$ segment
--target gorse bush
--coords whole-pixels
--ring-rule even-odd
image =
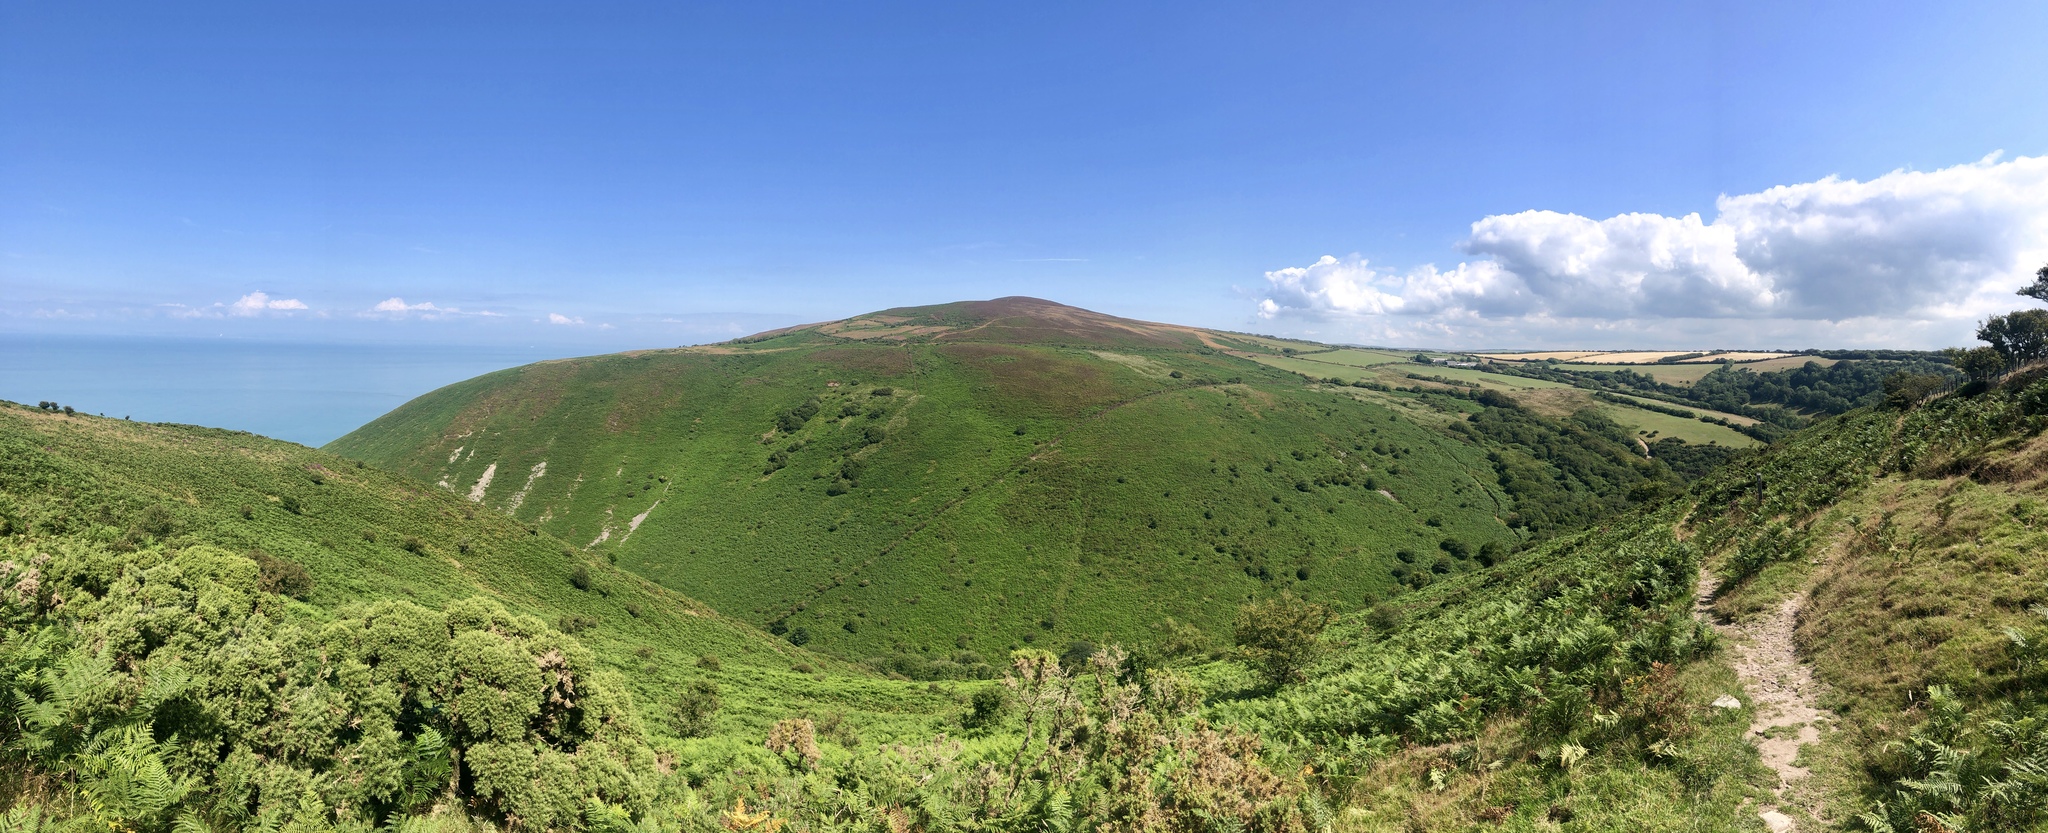
[[[722,705],[719,686],[711,680],[699,679],[690,682],[678,696],[673,706],[676,734],[681,737],[702,737],[711,734],[715,727],[714,720]]]
[[[90,813],[137,830],[272,828],[278,826],[374,825],[415,813],[450,793],[486,819],[539,828],[576,827],[593,800],[641,814],[655,794],[643,775],[654,763],[629,702],[579,644],[539,623],[480,600],[457,602],[441,613],[404,602],[377,603],[323,622],[296,622],[262,587],[261,568],[254,560],[204,546],[116,555],[86,547],[65,546],[31,557],[12,552],[0,566],[0,692],[16,717],[0,725],[0,742],[13,763],[66,779],[92,800]]]
[[[257,588],[262,592],[291,597],[303,601],[310,597],[314,586],[314,581],[309,571],[298,563],[272,556],[260,550],[252,550],[248,555],[258,566],[258,579]]]

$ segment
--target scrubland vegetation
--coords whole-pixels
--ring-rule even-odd
[[[0,416],[0,803],[9,827],[40,830],[1343,830],[1763,830],[1759,806],[1796,803],[1802,830],[2048,830],[2048,501],[2048,378],[2017,352],[1968,384],[1933,366],[1828,372],[1855,408],[1753,452],[1646,437],[1591,408],[1560,416],[1500,385],[1305,377],[1252,362],[1314,359],[1314,346],[1159,328],[1107,346],[1067,319],[1009,321],[938,307],[772,334],[722,349],[546,363],[439,391],[337,445],[402,467],[420,483],[342,457],[232,432],[136,424],[11,405]],[[1783,800],[1747,736],[1757,704],[1729,664],[1731,645],[1694,612],[1703,569],[1714,615],[1738,624],[1800,599],[1797,641],[1836,717],[1800,760],[1816,774]],[[947,342],[969,327],[1016,342]]]
[[[1493,736],[1524,707],[1513,686],[1531,682],[1613,707],[1628,702],[1633,678],[1655,679],[1708,644],[1683,615],[1671,618],[1685,555],[1629,552],[1626,568],[1581,585],[1577,563],[1535,554],[1505,562],[1540,566],[1524,600],[1482,610],[1455,601],[1488,586],[1469,569],[1321,633],[1327,614],[1288,596],[1233,612],[1243,652],[1196,632],[1184,641],[1071,652],[1024,649],[1002,659],[1003,680],[960,686],[894,682],[754,633],[497,515],[324,454],[229,432],[132,424],[0,410],[7,448],[4,682],[16,719],[4,729],[15,822],[64,829],[110,823],[136,829],[360,829],[397,823],[535,828],[742,829],[788,821],[806,829],[1323,828],[1373,817],[1360,781],[1409,748]],[[1544,793],[1580,766],[1608,766],[1609,754],[1578,726],[1575,742],[1547,749],[1533,739],[1489,748],[1520,787]],[[1497,675],[1492,650],[1556,669],[1518,683]],[[1542,637],[1504,642],[1500,619],[1533,616]],[[1496,763],[1452,753],[1434,780]],[[1508,814],[1607,813],[1594,805],[1553,810],[1547,801]],[[1634,772],[1647,760],[1632,752],[1611,762]],[[550,623],[590,616],[573,637]],[[282,509],[282,493],[301,494],[297,514]],[[417,553],[390,539],[419,538]]]
[[[480,502],[608,557],[630,570],[809,648],[917,679],[970,678],[997,674],[1010,650],[1146,641],[1166,618],[1227,642],[1237,605],[1286,593],[1347,613],[1631,504],[1681,491],[1688,476],[1645,454],[1633,435],[1596,415],[1539,417],[1508,399],[1434,385],[1394,391],[1314,383],[1245,358],[1302,355],[1316,346],[1127,321],[1028,298],[891,311],[714,346],[541,363],[472,380],[423,396],[328,447],[466,495],[493,472]]]

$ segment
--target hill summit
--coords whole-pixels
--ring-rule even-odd
[[[812,332],[837,339],[900,343],[910,341],[1081,344],[1105,346],[1145,346],[1165,348],[1224,347],[1208,330],[1133,320],[1026,296],[1009,296],[996,299],[889,309],[837,321],[773,330],[739,340],[752,342],[800,332]]]
[[[1125,319],[1038,299],[1016,297],[887,310],[710,345],[545,362],[480,377],[427,394],[328,446],[330,450],[395,469],[521,519],[793,642],[917,677],[988,673],[984,658],[1034,644],[1059,649],[1087,641],[1150,642],[1171,631],[1220,640],[1238,604],[1286,592],[1347,610],[1479,565],[1548,532],[1626,504],[1643,483],[1677,481],[1662,461],[1643,458],[1633,435],[1606,421],[1558,423],[1468,388],[1332,385],[1254,360],[1325,349],[1319,345]]]

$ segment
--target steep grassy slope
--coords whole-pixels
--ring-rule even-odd
[[[1691,521],[1721,588],[1716,610],[1739,621],[1765,616],[1789,603],[1798,609],[1796,643],[1828,691],[1819,701],[1840,716],[1805,757],[1817,774],[1803,796],[1814,812],[1844,826],[1883,830],[2048,830],[2048,687],[2048,558],[2042,520],[2048,517],[2048,387],[2036,372],[2021,375],[1992,390],[1949,395],[1907,411],[1866,409],[1808,431],[1703,490]]]
[[[1664,538],[1566,538],[1487,570],[1459,571],[1402,602],[1403,639],[1368,640],[1364,629],[1387,627],[1377,612],[1339,626],[1332,647],[1351,645],[1312,688],[1274,693],[1251,683],[1243,665],[1196,651],[1190,667],[1170,668],[1114,650],[1066,663],[1029,649],[1012,658],[1006,696],[955,699],[947,686],[886,682],[763,636],[495,512],[321,452],[233,432],[52,414],[9,405],[0,415],[0,689],[17,719],[0,728],[0,802],[9,825],[38,830],[471,829],[467,817],[515,829],[706,830],[790,820],[797,829],[1041,830],[1049,828],[1302,830],[1360,827],[1417,800],[1395,748],[1472,742],[1474,730],[1521,718],[1518,662],[1549,668],[1543,684],[1644,701],[1621,681],[1708,646],[1668,612],[1690,554]],[[1618,744],[1554,767],[1546,730],[1489,735],[1477,749],[1510,756],[1480,811],[1534,825],[1567,812],[1618,824],[1685,788],[1685,798],[1649,819],[1728,819],[1742,792],[1740,769],[1685,779],[1634,745]],[[706,677],[723,685],[725,707],[707,740],[674,739],[673,695]],[[1417,396],[1408,423],[1458,425],[1489,406]],[[1711,761],[1728,754],[1731,739],[1711,732],[1675,748]],[[1426,784],[1490,762],[1446,751],[1445,767],[1420,776]],[[1218,408],[1272,407],[1252,393]],[[1359,693],[1381,698],[1361,712]]]
[[[1503,472],[1543,450],[1444,430],[1485,407],[1457,395],[1320,385],[1244,358],[1310,346],[1120,319],[1026,298],[897,310],[765,334],[731,344],[541,363],[478,378],[431,393],[335,442],[328,449],[409,474],[524,520],[727,612],[841,656],[960,665],[959,648],[985,656],[1032,644],[1062,647],[1077,638],[1140,641],[1169,617],[1221,635],[1236,603],[1285,590],[1347,610],[1393,591],[1413,573],[1470,570],[1487,553],[1544,530],[1535,513],[1518,513]],[[1625,437],[1581,432],[1579,440],[1602,445],[1599,484],[1552,468],[1536,479],[1615,501],[1635,479],[1669,477]]]
[[[794,713],[855,715],[875,732],[926,732],[930,714],[953,704],[920,688],[849,673],[822,684],[809,670],[850,671],[847,667],[789,645],[496,512],[481,511],[453,495],[308,448],[238,432],[64,415],[0,404],[0,535],[10,551],[67,542],[112,553],[167,552],[204,545],[237,554],[257,552],[303,567],[312,581],[298,610],[306,615],[401,598],[437,610],[458,600],[481,597],[574,633],[604,667],[625,679],[648,723],[666,734],[673,697],[690,682],[710,678],[725,687],[729,706],[717,718],[725,731],[753,732]],[[714,673],[697,666],[705,655],[718,657],[723,669]]]
[[[631,689],[660,756],[633,789],[595,787],[596,803],[547,823],[565,829],[712,829],[744,822],[736,800],[800,829],[1017,830],[1106,825],[1112,830],[1238,826],[1258,830],[1756,830],[1769,779],[1743,738],[1752,710],[1713,633],[1690,616],[1694,578],[1703,562],[1726,586],[1719,605],[1737,618],[1826,575],[1807,622],[1808,654],[1836,689],[1845,724],[1813,756],[1837,823],[1866,810],[1906,825],[1927,808],[1952,829],[2029,829],[2028,756],[2037,755],[2041,626],[2024,609],[2042,600],[2032,510],[2047,451],[2034,405],[2048,396],[1998,392],[1946,400],[1910,413],[1865,411],[1815,428],[1707,478],[1691,492],[1481,566],[1452,570],[1334,624],[1301,682],[1270,690],[1234,658],[1197,651],[1179,667],[1116,652],[1067,663],[1028,650],[1011,661],[1010,702],[971,720],[942,687],[884,682],[750,631],[503,515],[322,453],[229,432],[0,409],[0,506],[12,570],[39,551],[88,551],[145,568],[144,593],[178,567],[213,606],[248,593],[188,578],[254,547],[310,566],[309,606],[256,597],[257,614],[354,626],[365,610],[408,596],[475,619],[463,596],[480,594],[556,622],[574,614],[605,684]],[[1299,384],[1304,422],[1334,423],[1343,398],[1456,447],[1528,448],[1601,426],[1551,424],[1499,400]],[[649,706],[704,675],[722,682],[727,708],[711,740],[660,738],[669,716]],[[362,830],[389,817],[322,805],[318,798],[200,820],[231,830],[290,820],[296,828]],[[1257,418],[1258,438],[1273,432],[1290,391],[1245,383],[1160,392],[1140,403],[1215,395],[1218,420]],[[78,804],[69,811],[159,831],[183,817]],[[503,806],[549,807],[545,796],[469,801],[468,812],[499,820]],[[10,620],[0,660],[42,663]],[[614,770],[581,747],[563,770],[589,780]],[[1272,531],[1313,516],[1284,492]],[[544,662],[557,636],[511,624]],[[420,812],[439,801],[431,790],[381,807]],[[1134,474],[1107,472],[1085,488],[1110,493]],[[801,713],[821,719],[767,732],[768,721]],[[701,652],[720,652],[722,671],[696,667]],[[1552,471],[1574,471],[1572,455],[1551,452]],[[1708,705],[1723,694],[1746,701],[1734,710]],[[1503,497],[1525,488],[1510,465]],[[1945,686],[1928,721],[1928,685]],[[1052,449],[1093,435],[1071,429]],[[1427,459],[1390,453],[1389,467]],[[593,591],[570,582],[580,565]],[[799,661],[824,673],[790,673]]]
[[[1211,712],[1313,761],[1361,830],[1541,829],[1764,829],[1759,810],[1780,809],[1804,830],[1939,831],[2048,831],[2048,531],[2048,383],[2036,369],[1985,391],[1982,385],[1906,409],[1865,409],[1822,423],[1711,474],[1683,496],[1344,619],[1325,638],[1334,655],[1299,685],[1271,695],[1218,701]],[[1695,569],[1711,614],[1737,626],[1790,615],[1796,656],[1822,683],[1820,720],[1753,733],[1788,678],[1740,678],[1734,664],[1762,648],[1725,642],[1692,620]],[[1796,737],[1804,728],[1819,740],[1798,750],[1782,793],[1749,744]]]

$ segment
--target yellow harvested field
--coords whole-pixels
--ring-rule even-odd
[[[1541,352],[1511,353],[1488,353],[1472,354],[1485,358],[1506,361],[1542,361],[1554,358],[1563,361],[1572,361],[1581,357],[1598,355],[1600,351],[1543,351]]]
[[[1715,362],[1724,360],[1736,362],[1748,362],[1782,358],[1791,355],[1783,353],[1730,351],[1730,352],[1717,353],[1702,357],[1683,360],[1685,362]]]
[[[1472,354],[1497,361],[1516,362],[1546,361],[1553,359],[1563,362],[1597,365],[1614,364],[1652,364],[1669,357],[1701,353],[1706,355],[1678,360],[1678,364],[1708,364],[1726,361],[1738,363],[1764,362],[1799,357],[1779,352],[1693,350],[1689,351],[1549,351],[1518,353],[1494,353]]]
[[[1547,352],[1475,354],[1486,358],[1503,361],[1545,361],[1551,359],[1569,362],[1592,364],[1649,364],[1666,357],[1685,355],[1704,351],[1545,351]]]
[[[1635,351],[1633,352],[1613,352],[1588,355],[1577,360],[1582,363],[1599,364],[1642,364],[1653,363],[1668,357],[1686,355],[1697,351]]]

